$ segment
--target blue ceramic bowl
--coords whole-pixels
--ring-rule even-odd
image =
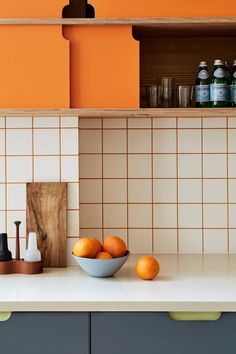
[[[109,259],[95,259],[78,257],[73,255],[74,258],[77,263],[85,272],[91,276],[100,278],[109,277],[113,276],[124,264],[127,260],[130,254],[127,250],[126,255],[122,257]]]

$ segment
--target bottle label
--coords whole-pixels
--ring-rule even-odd
[[[209,102],[210,100],[210,86],[208,85],[196,85],[195,88],[195,101],[198,102]]]
[[[231,85],[230,88],[230,101],[232,102],[236,102],[236,85]]]
[[[202,69],[198,74],[198,78],[203,80],[209,78],[209,74],[207,70],[206,69]]]
[[[227,85],[225,84],[220,84],[214,83],[216,84],[211,84],[210,89],[210,95],[211,101],[227,101]]]
[[[225,71],[221,68],[219,68],[215,70],[214,73],[214,77],[219,78],[224,78],[225,76]]]

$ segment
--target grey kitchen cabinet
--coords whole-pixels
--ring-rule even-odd
[[[171,319],[167,313],[92,313],[91,320],[91,354],[191,354],[236,354],[236,313],[224,313],[218,321],[175,321]]]
[[[0,353],[13,354],[90,354],[90,337],[89,333],[90,323],[90,315],[87,313],[13,313],[10,319],[5,322],[0,322]]]

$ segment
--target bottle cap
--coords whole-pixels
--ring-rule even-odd
[[[201,61],[199,65],[199,67],[203,66],[207,66],[207,62],[205,61]]]
[[[222,60],[218,59],[217,58],[214,62],[214,65],[223,65],[224,64]]]
[[[236,63],[236,60],[234,60],[233,64],[235,67]]]

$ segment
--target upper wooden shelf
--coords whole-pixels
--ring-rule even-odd
[[[182,109],[178,108],[164,109],[160,108],[156,109],[142,108],[144,109],[0,109],[0,117],[7,116],[17,117],[36,116],[46,117],[53,116],[59,116],[68,117],[77,116],[83,118],[142,118],[159,117],[163,118],[178,117],[184,118],[205,117],[236,117],[236,108],[230,108],[214,109],[210,108],[206,109],[200,108],[190,108]]]

